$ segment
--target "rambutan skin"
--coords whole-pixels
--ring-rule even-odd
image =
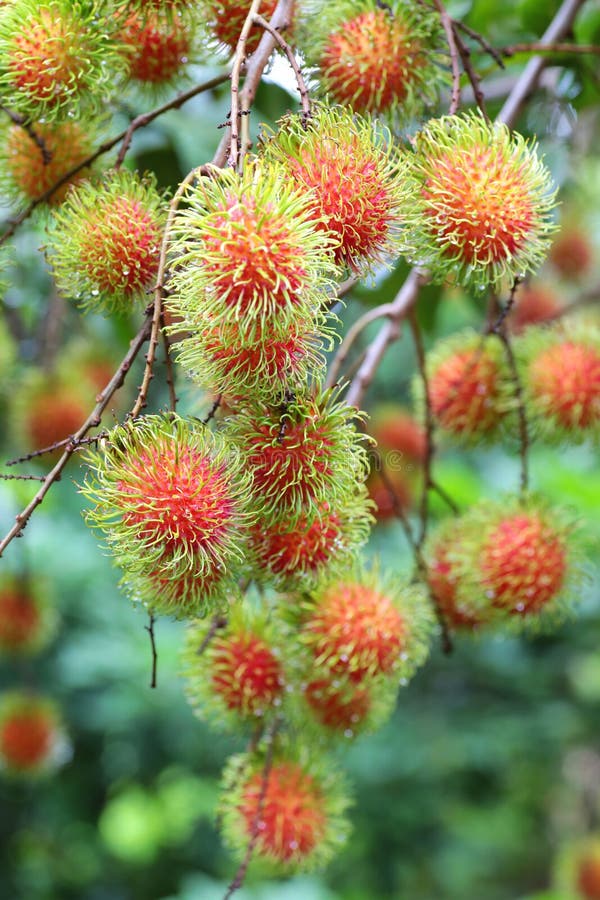
[[[515,350],[521,371],[527,407],[534,433],[548,442],[579,441],[600,434],[600,331],[595,322],[584,318],[580,320],[568,319],[551,328],[531,329],[515,343]]]
[[[299,639],[312,655],[316,673],[320,670],[346,675],[352,682],[359,683],[368,678],[393,674],[399,679],[408,679],[424,660],[428,651],[428,642],[434,622],[432,609],[420,587],[392,586],[381,579],[377,571],[367,572],[356,564],[353,571],[333,578],[325,576],[303,603],[299,627]]]
[[[337,391],[315,388],[291,398],[278,409],[263,404],[249,404],[229,420],[226,433],[239,447],[253,478],[253,490],[266,521],[287,518],[290,525],[309,512],[312,504],[316,510],[321,504],[330,504],[334,509],[340,501],[353,495],[357,485],[364,483],[367,473],[367,459],[363,437],[356,429],[354,421],[360,414],[337,399]]]
[[[102,530],[116,563],[124,570],[124,582],[133,598],[140,596],[153,611],[187,617],[205,614],[215,603],[222,602],[226,587],[239,571],[244,558],[245,535],[254,517],[249,508],[250,478],[234,448],[223,438],[178,417],[147,416],[112,430],[102,451],[90,451],[86,459],[91,468],[81,490],[95,506],[86,513],[87,523]],[[196,595],[182,587],[182,580],[198,579],[203,590]],[[149,583],[155,585],[155,596],[149,590]]]
[[[282,656],[282,634],[275,636],[274,628],[264,615],[259,615],[245,605],[231,606],[229,616],[191,622],[188,627],[183,658],[183,673],[186,680],[186,695],[196,714],[214,726],[236,731],[242,725],[265,721],[281,711],[285,698],[286,674]]]
[[[514,389],[501,343],[495,336],[485,337],[468,329],[438,342],[427,355],[426,362],[431,410],[437,426],[457,441],[467,444],[495,438],[501,425],[514,406]],[[422,407],[424,403],[422,378],[414,378],[414,392],[417,406]]]
[[[113,91],[115,82],[125,69],[126,59],[119,44],[114,40],[101,3],[96,0],[82,0],[75,4],[62,0],[14,0],[4,11],[0,21],[0,83],[3,87],[5,103],[26,118],[35,121],[43,117],[48,120],[95,112]]]
[[[163,200],[153,178],[141,179],[136,174],[121,170],[111,173],[99,184],[84,182],[71,191],[65,203],[53,214],[47,246],[49,259],[61,292],[77,301],[83,308],[105,312],[129,312],[135,302],[147,300],[146,292],[154,283],[158,267],[159,253],[166,217]]]
[[[280,121],[279,130],[264,142],[261,155],[284,166],[296,187],[313,198],[312,205],[315,228],[335,239],[334,255],[337,263],[359,272],[365,272],[372,266],[397,255],[404,247],[402,226],[404,205],[409,194],[406,185],[406,162],[395,146],[389,133],[380,126],[340,108],[318,105],[308,122],[298,116],[288,116]]]
[[[117,31],[119,40],[130,50],[127,77],[142,86],[158,88],[170,87],[184,76],[186,67],[195,51],[194,42],[195,23],[190,16],[174,15],[172,10],[149,9],[137,11],[133,9],[124,20]]]
[[[255,857],[273,863],[283,873],[307,871],[322,867],[345,842],[350,831],[346,813],[349,802],[345,785],[332,761],[315,758],[314,752],[309,762],[305,754],[292,754],[285,750],[276,751],[269,766],[262,753],[235,756],[230,759],[223,776],[220,814],[224,839],[236,856],[243,858],[248,843],[256,832]]]
[[[57,713],[52,703],[42,697],[22,691],[14,691],[3,695],[0,699],[0,767],[9,775],[24,777],[40,775],[50,770],[65,759],[67,746]]]
[[[184,327],[192,333],[204,332],[207,321],[222,344],[226,343],[229,329],[236,324],[240,346],[253,347],[268,340],[285,341],[292,332],[315,333],[326,320],[327,291],[338,271],[332,259],[332,241],[315,230],[310,198],[294,188],[284,168],[255,161],[245,163],[242,175],[230,170],[216,170],[213,177],[202,177],[186,196],[187,207],[177,215],[172,231],[171,250],[174,260],[170,310],[181,317]]]
[[[551,215],[556,202],[550,174],[537,155],[536,147],[502,124],[489,124],[476,112],[430,120],[416,137],[413,161],[414,199],[407,212],[407,220],[414,246],[411,255],[414,262],[427,268],[434,279],[441,281],[451,278],[464,286],[500,288],[540,266],[549,249],[551,236],[555,229]]]
[[[425,9],[404,0],[393,0],[384,7],[375,0],[341,0],[320,7],[307,24],[307,39],[304,43],[309,61],[313,65],[323,91],[335,101],[360,113],[384,114],[397,123],[416,113],[435,100],[440,85],[447,80],[447,68],[443,65],[446,55],[438,17]]]
[[[13,124],[8,127],[3,135],[0,150],[0,177],[3,190],[19,203],[27,203],[36,200],[72,169],[79,165],[90,156],[93,151],[97,129],[91,122],[66,121],[58,123],[33,123],[33,130],[43,144],[43,149],[24,128]],[[63,202],[71,185],[78,184],[85,176],[85,170],[81,170],[53,192],[46,201],[49,206],[55,206]],[[44,148],[48,156],[44,158]]]

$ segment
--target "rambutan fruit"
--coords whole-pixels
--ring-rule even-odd
[[[495,336],[484,336],[468,329],[439,342],[427,355],[426,362],[431,410],[437,426],[453,438],[467,443],[495,438],[498,428],[514,404],[514,392],[501,343]],[[416,377],[413,384],[417,405],[423,405],[423,379]]]
[[[541,437],[548,441],[559,440],[578,441],[598,434],[600,427],[600,332],[595,322],[584,320],[575,322],[568,320],[550,329],[530,330],[514,347],[522,366],[525,400],[533,426]]]
[[[47,644],[54,634],[56,619],[56,615],[47,602],[40,584],[29,579],[4,576],[0,581],[0,653],[19,655],[27,655],[38,652]]]
[[[243,723],[254,723],[258,720],[267,720],[280,709],[285,696],[286,680],[280,644],[276,640],[274,628],[265,616],[252,612],[245,603],[232,608],[227,618],[217,622],[208,620],[192,622],[188,628],[183,659],[183,674],[186,679],[186,694],[197,715],[212,724],[236,729]]]
[[[265,519],[276,517],[281,521],[286,518],[290,524],[309,511],[311,503],[317,507],[326,503],[335,508],[339,500],[352,495],[357,485],[364,482],[367,472],[367,458],[362,436],[357,430],[354,423],[358,416],[357,411],[338,401],[336,391],[314,389],[290,398],[278,409],[263,404],[248,405],[228,421],[227,434],[237,445],[253,478],[253,492]]]
[[[295,187],[311,198],[316,230],[335,238],[334,256],[338,264],[362,272],[398,253],[403,247],[402,225],[404,204],[408,195],[405,178],[406,164],[386,130],[341,108],[318,106],[308,122],[299,116],[288,116],[279,123],[279,130],[264,143],[263,156],[284,166]]]
[[[114,90],[114,83],[124,70],[126,60],[118,44],[112,39],[101,4],[95,0],[82,0],[75,4],[67,0],[14,0],[5,10],[0,20],[0,83],[3,88],[4,101],[15,111],[32,120],[59,118],[97,110]]]
[[[463,559],[458,564],[461,583],[470,582],[472,593],[485,597],[490,607],[513,619],[516,624],[535,623],[542,616],[549,620],[562,612],[569,585],[573,582],[578,574],[571,536],[573,527],[561,510],[547,507],[533,498],[525,502],[508,497],[492,501],[487,500],[472,508],[463,521],[461,548]]]
[[[519,288],[513,308],[510,312],[507,321],[510,331],[516,334],[522,333],[527,327],[544,323],[555,319],[563,309],[563,305],[552,288],[541,283],[535,282]]]
[[[222,437],[175,416],[147,416],[113,429],[100,451],[90,451],[87,455],[90,471],[81,489],[94,506],[85,516],[89,524],[102,530],[116,563],[124,570],[124,582],[133,599],[142,598],[152,611],[181,616],[203,615],[218,601],[222,601],[225,587],[238,571],[244,555],[243,548],[246,532],[253,519],[248,509],[250,477],[234,448]],[[197,580],[200,589],[196,593],[189,591],[188,580]],[[153,584],[155,589],[153,597],[148,590]]]
[[[19,691],[4,694],[0,700],[0,767],[10,775],[21,776],[35,776],[48,771],[65,760],[68,748],[56,710],[53,705],[43,698]]]
[[[324,370],[325,361],[321,350],[331,349],[333,342],[329,329],[323,327],[315,334],[293,326],[285,337],[274,339],[268,333],[251,346],[245,342],[236,323],[225,323],[214,328],[205,327],[203,331],[186,332],[176,345],[177,360],[192,378],[206,390],[242,400],[256,399],[277,404],[282,402],[287,393],[302,389],[310,376],[315,377]],[[176,336],[185,327],[181,320],[168,330]]]
[[[562,277],[569,279],[580,279],[589,273],[594,261],[594,249],[588,233],[574,225],[565,225],[552,243],[549,254],[549,260]]]
[[[0,153],[0,175],[3,191],[18,202],[27,203],[36,200],[72,169],[79,165],[92,154],[95,144],[96,128],[89,122],[67,121],[59,123],[33,123],[33,130],[42,143],[43,148],[25,128],[12,124],[4,131]],[[62,203],[70,186],[78,184],[86,176],[82,169],[53,192],[46,201],[50,207]]]
[[[171,10],[151,9],[144,10],[132,10],[118,28],[117,39],[129,49],[127,79],[141,85],[155,88],[162,87],[169,87],[181,79],[186,67],[195,51],[194,44],[194,28],[190,17],[183,18]]]
[[[555,885],[560,894],[569,900],[600,900],[600,835],[596,832],[585,836],[564,846],[558,856],[556,862]]]
[[[403,460],[407,466],[421,462],[425,459],[426,451],[426,435],[422,426],[408,410],[396,403],[381,403],[370,414],[368,425],[369,433],[376,443],[382,455],[387,451],[392,451],[398,455],[393,458],[394,467]]]
[[[211,329],[225,327],[225,332],[234,325],[238,330],[238,344],[249,348],[268,341],[285,341],[292,333],[315,333],[324,321],[330,280],[337,272],[331,256],[331,240],[315,229],[310,197],[294,188],[284,167],[247,162],[241,175],[230,169],[215,171],[213,177],[202,177],[186,196],[188,205],[175,219],[171,248],[174,260],[170,305],[172,312],[181,316],[185,326],[191,333],[203,332],[208,321]]]
[[[105,312],[129,312],[135,302],[147,300],[146,291],[153,286],[158,268],[159,251],[166,219],[163,201],[153,178],[142,179],[125,169],[110,174],[99,184],[84,182],[72,190],[59,210],[54,211],[47,245],[49,258],[60,291],[76,300],[83,308]]]
[[[576,878],[576,887],[582,899],[583,900],[600,900],[600,850],[597,846],[595,855],[591,855],[583,858],[579,861]]]
[[[372,522],[371,507],[364,489],[360,486],[338,505],[333,506],[326,502],[318,506],[309,503],[307,511],[291,521],[285,513],[271,521],[260,520],[250,530],[249,546],[257,578],[274,582],[281,587],[307,587],[323,571],[336,571],[367,541]]]
[[[319,672],[315,678],[310,661],[308,676],[304,679],[290,715],[303,734],[310,730],[311,738],[321,743],[334,741],[338,739],[351,740],[357,736],[372,732],[380,728],[393,712],[398,694],[398,678],[379,677],[359,682],[333,671]]]
[[[436,99],[440,84],[447,81],[446,53],[438,16],[427,9],[404,0],[393,0],[387,5],[374,0],[340,0],[335,3],[320,5],[315,16],[308,21],[306,48],[308,59],[314,66],[323,90],[336,102],[352,108],[359,113],[385,114],[404,119],[418,112]]]
[[[223,834],[226,843],[237,856],[243,858],[250,840],[255,841],[254,857],[270,862],[285,872],[310,870],[324,865],[345,842],[349,831],[349,824],[345,815],[349,802],[345,786],[333,762],[314,758],[314,753],[310,760],[276,750],[271,762],[261,753],[238,755],[230,759],[224,773],[220,809]]]
[[[413,166],[414,186],[414,201],[407,210],[407,222],[414,244],[412,255],[414,262],[427,268],[434,279],[442,281],[451,278],[464,286],[500,288],[504,284],[537,269],[547,254],[555,227],[550,215],[556,202],[550,174],[537,155],[536,147],[500,123],[488,124],[480,114],[471,112],[430,121],[416,136]]]
[[[427,568],[426,579],[434,602],[447,626],[453,630],[473,632],[480,629],[494,619],[494,612],[485,593],[463,589],[471,583],[465,575],[465,554],[461,532],[461,519],[452,519],[438,528],[428,541],[425,553]]]
[[[94,404],[95,393],[90,384],[82,380],[77,383],[64,372],[56,372],[51,375],[31,370],[28,378],[18,387],[12,399],[15,428],[21,450],[28,452],[44,449],[62,441],[78,431],[88,416]],[[63,452],[64,446],[59,446],[49,458],[55,458]]]
[[[208,32],[213,35],[219,45],[231,51],[235,49],[251,6],[250,0],[245,0],[241,3],[230,0],[201,0],[201,8]],[[257,47],[263,34],[263,30],[253,24],[246,43],[246,55],[250,55]],[[263,0],[260,7],[260,13],[268,22],[277,8],[277,0]],[[287,31],[285,37],[289,40],[289,35]]]
[[[386,584],[377,571],[366,572],[356,564],[354,570],[333,578],[325,576],[303,602],[298,639],[310,652],[313,658],[315,675],[328,671],[347,676],[354,683],[380,675],[394,675],[399,679],[408,679],[423,662],[428,652],[428,642],[434,622],[432,609],[420,587]]]

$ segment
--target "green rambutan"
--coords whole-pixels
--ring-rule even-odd
[[[47,244],[49,258],[60,291],[75,299],[83,308],[105,312],[129,312],[136,301],[146,301],[146,293],[154,284],[158,268],[159,254],[166,217],[164,205],[153,178],[141,179],[135,174],[125,170],[109,173],[101,183],[84,182],[72,190],[59,210],[54,212]]]
[[[227,619],[216,625],[209,620],[195,621],[188,626],[183,660],[183,673],[187,683],[186,694],[197,715],[213,725],[223,725],[228,728],[237,729],[241,723],[255,723],[259,720],[267,720],[279,711],[285,697],[286,683],[281,647],[276,641],[274,628],[264,615],[253,613],[245,603],[232,608]]]
[[[556,203],[550,174],[538,156],[536,147],[501,123],[488,124],[480,114],[471,112],[432,120],[416,135],[413,165],[414,199],[407,212],[407,222],[414,244],[412,255],[414,262],[427,268],[433,277],[441,281],[450,278],[465,286],[500,288],[504,284],[537,269],[547,254],[555,227],[550,216]]]
[[[301,395],[293,396],[278,409],[263,404],[247,405],[228,421],[227,434],[238,446],[253,479],[253,492],[265,520],[276,517],[281,521],[286,518],[290,525],[302,515],[307,515],[311,505],[329,504],[334,509],[339,501],[353,494],[357,485],[364,482],[367,472],[367,458],[362,436],[357,430],[354,423],[360,413],[337,400],[337,391],[314,389]]]
[[[17,112],[34,121],[55,119],[97,110],[114,90],[114,84],[125,68],[126,58],[119,45],[110,35],[111,29],[101,2],[97,0],[80,0],[76,3],[65,0],[14,0],[5,10],[0,20],[0,83],[3,88],[4,102]]]
[[[439,85],[447,81],[446,51],[439,18],[434,12],[404,0],[393,0],[387,5],[374,0],[340,0],[336,3],[318,4],[315,14],[308,20],[306,48],[308,59],[314,66],[323,90],[335,101],[360,113],[384,114],[404,119],[418,112],[436,99]]]
[[[147,416],[113,429],[100,451],[91,451],[86,455],[90,470],[81,490],[95,505],[85,515],[89,524],[102,530],[116,563],[124,570],[124,583],[134,599],[143,599],[152,611],[189,617],[203,614],[224,594],[224,590],[239,571],[244,555],[245,534],[253,519],[248,509],[250,478],[234,447],[219,435],[174,416]]]
[[[333,761],[295,756],[276,750],[270,766],[262,753],[239,755],[231,758],[224,772],[220,812],[224,841],[238,857],[243,858],[250,840],[255,840],[254,856],[271,863],[285,872],[306,871],[323,866],[345,842],[349,831],[349,824],[345,814],[349,801],[344,783]]]
[[[179,213],[173,226],[171,248],[174,261],[170,303],[170,310],[182,318],[184,327],[192,334],[202,333],[209,322],[212,336],[221,328],[220,343],[225,346],[231,326],[238,328],[238,344],[247,348],[271,341],[285,341],[293,333],[313,334],[326,319],[327,289],[337,271],[331,256],[332,242],[315,229],[310,197],[295,189],[283,167],[247,161],[242,174],[229,170],[215,170],[211,177],[202,177],[186,196],[188,207]],[[200,358],[196,366],[189,351],[185,359],[193,370],[203,364]]]
[[[311,199],[316,230],[335,238],[334,256],[337,263],[362,272],[398,253],[403,247],[402,225],[404,204],[409,193],[406,187],[406,163],[395,146],[389,133],[369,120],[360,118],[345,109],[319,106],[307,122],[299,116],[288,116],[279,123],[279,130],[265,142],[263,155],[285,167],[294,185]]]

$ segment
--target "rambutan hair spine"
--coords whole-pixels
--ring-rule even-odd
[[[537,270],[549,252],[552,234],[557,230],[553,217],[557,194],[550,173],[539,156],[535,142],[529,142],[502,123],[488,123],[478,111],[431,119],[415,137],[412,164],[414,199],[408,207],[406,224],[413,242],[410,255],[414,263],[425,268],[435,281],[453,280],[466,287],[501,289]]]
[[[153,287],[158,268],[159,252],[166,220],[166,200],[157,188],[154,176],[141,177],[126,170],[111,170],[99,181],[86,181],[73,188],[60,208],[53,212],[48,228],[47,253],[59,289],[65,296],[73,298],[83,309],[106,313],[128,313],[147,298],[147,290]]]
[[[94,505],[84,514],[88,524],[102,531],[107,545],[124,574],[123,582],[133,600],[143,600],[151,611],[179,617],[201,616],[230,602],[235,582],[244,570],[246,533],[256,514],[250,507],[251,478],[236,448],[221,435],[171,413],[170,415],[147,415],[111,430],[100,451],[90,451],[85,457],[89,470],[80,490]]]
[[[243,860],[250,842],[254,841],[254,860],[269,864],[273,871],[288,874],[322,869],[344,845],[351,829],[347,814],[351,801],[346,783],[335,760],[304,746],[295,747],[287,737],[277,735],[253,752],[230,757],[223,773],[219,814],[224,841],[236,857]]]

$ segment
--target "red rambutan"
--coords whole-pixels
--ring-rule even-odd
[[[62,207],[55,212],[48,242],[49,256],[60,291],[76,299],[83,307],[109,312],[113,311],[128,312],[136,300],[146,300],[146,290],[152,286],[156,276],[165,217],[161,198],[153,180],[142,180],[135,174],[119,169],[99,184],[84,182],[71,191]]]
[[[518,334],[524,331],[529,326],[543,323],[554,319],[563,308],[561,303],[552,289],[542,284],[533,283],[522,287],[518,290],[514,306],[508,317],[508,326],[513,333]]]
[[[568,279],[575,279],[583,277],[589,272],[594,260],[594,250],[588,234],[575,226],[563,227],[560,233],[555,239],[550,249],[549,256],[550,261],[562,276]]]
[[[42,591],[37,583],[29,583],[29,580],[10,577],[2,578],[0,585],[0,651],[12,654],[24,654],[36,652],[51,638],[54,631],[56,617],[46,602]]]
[[[158,86],[168,86],[181,75],[192,51],[192,36],[190,23],[170,13],[150,9],[146,11],[132,11],[120,27],[118,33],[118,39],[130,49],[128,78],[143,84]]]
[[[21,692],[13,692],[3,696],[0,702],[0,765],[13,775],[35,775],[47,770],[61,761],[66,748],[56,712],[51,704],[44,699]]]
[[[230,0],[201,0],[201,4],[209,32],[213,34],[220,44],[231,50],[235,49],[251,5],[250,0],[241,3]],[[253,24],[246,43],[246,55],[253,53],[257,46],[264,31]],[[263,0],[260,9],[260,13],[267,21],[272,17],[277,5],[277,0]]]
[[[465,286],[470,284],[482,289],[488,286],[500,287],[504,280],[512,281],[539,267],[549,248],[551,234],[555,229],[550,217],[555,201],[550,174],[536,155],[535,148],[501,124],[488,124],[479,114],[469,113],[462,116],[449,116],[430,121],[417,136],[414,160],[415,197],[406,214],[415,246],[412,255],[416,263],[427,266],[433,276],[441,280],[451,277]]]

